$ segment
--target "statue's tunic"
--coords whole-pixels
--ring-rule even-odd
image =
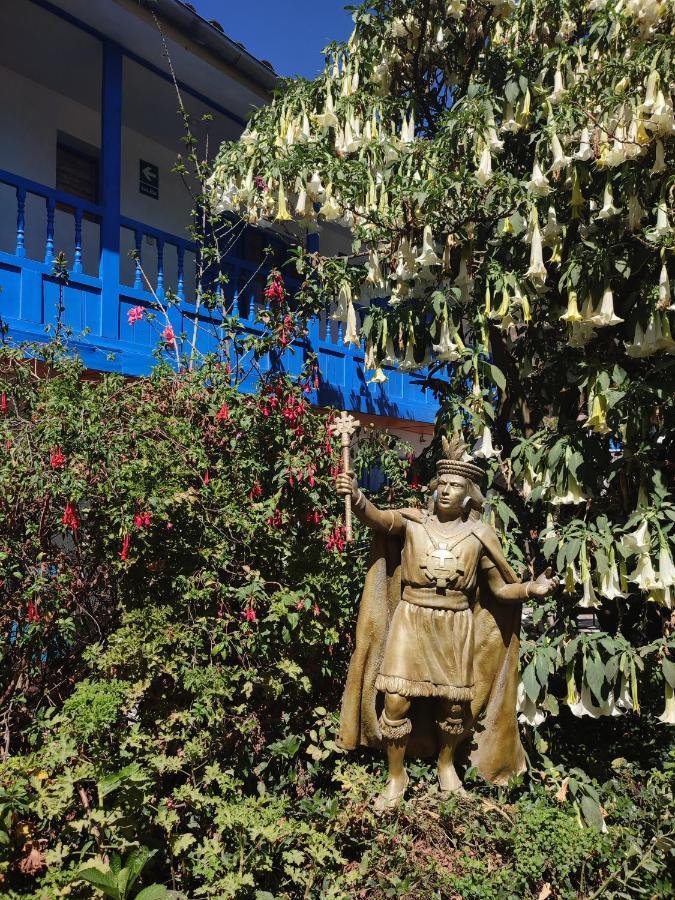
[[[376,681],[376,689],[408,696],[435,696],[462,701],[471,701],[474,695],[473,656],[474,638],[472,609],[480,570],[486,570],[494,566],[481,541],[474,532],[475,522],[462,523],[456,530],[442,530],[435,516],[429,515],[419,522],[405,517],[405,533],[401,561],[402,598],[392,617],[384,655]]]

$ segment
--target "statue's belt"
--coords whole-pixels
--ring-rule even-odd
[[[402,595],[403,600],[414,605],[445,610],[458,611],[469,609],[470,604],[468,596],[460,591],[445,590],[441,591],[434,587],[416,587],[404,585]]]

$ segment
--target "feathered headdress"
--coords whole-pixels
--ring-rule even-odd
[[[446,437],[442,437],[443,454],[436,464],[437,475],[450,474],[456,474],[471,480],[478,485],[484,477],[484,472],[479,466],[472,462],[467,452],[467,447],[461,435],[457,433],[449,441]]]

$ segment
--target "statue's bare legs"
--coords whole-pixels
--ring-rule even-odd
[[[438,722],[439,732],[440,750],[438,760],[438,780],[441,791],[453,793],[464,791],[462,783],[456,771],[454,763],[455,750],[460,739],[463,730],[465,713],[464,705],[455,701],[443,700],[441,704]]]
[[[380,719],[380,725],[388,756],[388,780],[386,786],[375,802],[376,811],[380,812],[395,808],[403,797],[408,783],[408,778],[404,764],[405,755],[408,739],[411,729],[411,721],[407,716],[410,706],[410,699],[398,694],[386,692],[385,697],[385,704],[383,713]]]

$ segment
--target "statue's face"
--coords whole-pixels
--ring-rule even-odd
[[[462,513],[463,503],[468,494],[468,481],[460,475],[446,474],[439,477],[437,487],[436,512],[450,517],[454,517]]]

